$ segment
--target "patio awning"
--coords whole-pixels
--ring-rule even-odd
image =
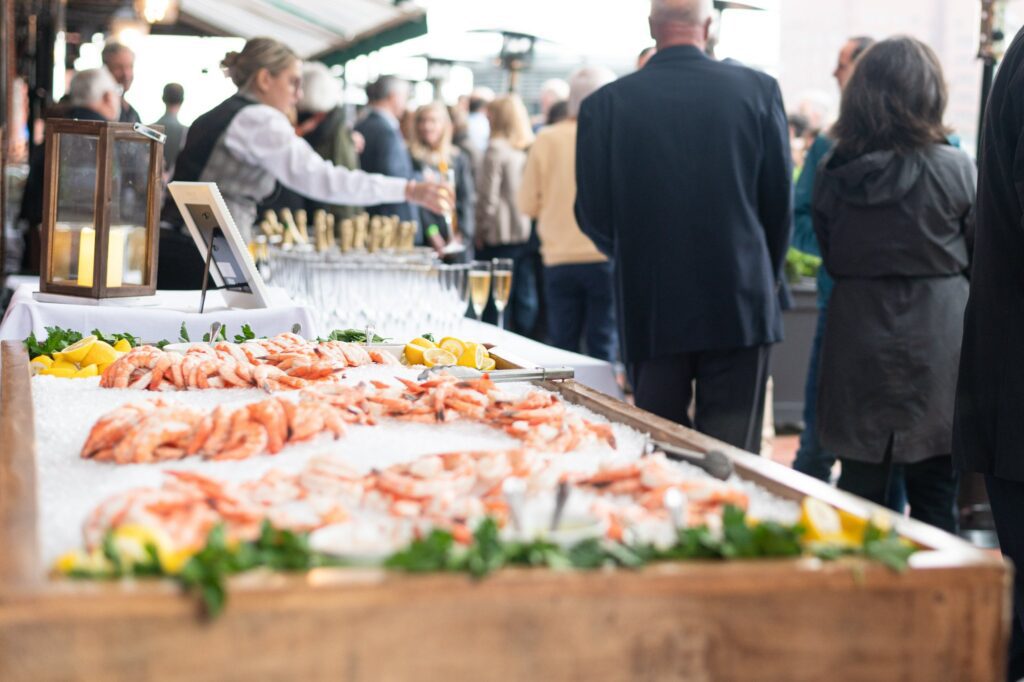
[[[302,58],[326,59],[331,63],[338,63],[402,40],[423,35],[427,31],[425,11],[412,2],[399,0],[277,0],[181,0],[179,22],[197,24],[221,34],[243,37],[270,36],[287,44]]]

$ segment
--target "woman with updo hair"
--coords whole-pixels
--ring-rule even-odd
[[[336,166],[319,155],[293,128],[286,113],[295,109],[301,93],[302,62],[287,46],[271,38],[261,37],[248,40],[241,52],[228,52],[221,65],[238,88],[238,92],[194,121],[176,166],[173,181],[215,182],[244,239],[250,239],[259,203],[273,193],[277,183],[319,202],[363,206],[411,202],[444,212],[450,192],[444,184],[389,177]],[[190,238],[179,230],[162,230],[158,278],[160,288],[200,288],[203,264]],[[164,217],[180,225],[181,220],[172,200],[168,199]]]

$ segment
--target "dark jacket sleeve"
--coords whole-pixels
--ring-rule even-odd
[[[831,274],[831,257],[829,246],[830,215],[827,205],[829,200],[827,195],[829,194],[827,186],[828,181],[823,175],[819,175],[813,190],[812,206],[813,226],[823,264],[826,270]],[[823,158],[819,168],[826,166],[831,156],[831,152]]]
[[[468,241],[472,239],[475,233],[475,206],[476,202],[475,183],[470,159],[466,153],[459,153],[456,157],[454,165],[457,203],[456,207],[459,231]]]
[[[786,253],[790,243],[792,219],[792,172],[788,125],[782,98],[777,82],[772,81],[771,101],[762,124],[763,158],[758,182],[759,216],[764,229],[768,248],[777,281],[781,279]]]
[[[820,256],[820,251],[814,231],[813,222],[813,200],[814,186],[818,164],[831,147],[831,142],[824,135],[819,135],[810,148],[804,160],[804,164],[794,189],[794,227],[792,245],[799,251],[813,255]]]
[[[611,257],[614,253],[616,236],[613,232],[610,199],[612,194],[607,104],[599,92],[583,101],[578,118],[578,127],[576,147],[576,172],[577,192],[575,204],[575,216],[581,229],[605,255]]]

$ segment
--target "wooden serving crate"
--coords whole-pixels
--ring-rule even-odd
[[[900,533],[925,548],[902,575],[863,560],[824,562],[814,559],[665,563],[636,571],[558,572],[541,569],[505,570],[479,582],[462,575],[411,576],[374,569],[319,569],[297,575],[256,572],[232,578],[227,611],[213,623],[196,618],[196,601],[185,598],[170,581],[83,582],[50,578],[37,551],[33,417],[27,356],[21,344],[4,342],[0,388],[0,680],[430,680],[434,679],[772,681],[877,680],[975,682],[1002,680],[1009,622],[1011,568],[1000,558],[910,519],[899,523]],[[760,457],[744,453],[569,381],[542,385],[569,400],[670,443],[697,449],[720,448],[734,458],[738,474],[790,499],[811,495],[864,517],[874,506]]]

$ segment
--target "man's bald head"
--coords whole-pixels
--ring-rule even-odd
[[[651,34],[660,49],[677,45],[693,45],[702,49],[706,43],[713,15],[713,0],[652,0],[649,22]]]

